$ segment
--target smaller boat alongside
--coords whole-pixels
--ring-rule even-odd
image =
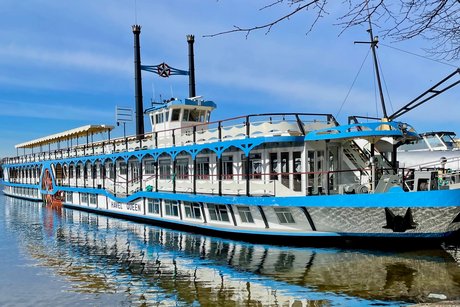
[[[460,171],[460,149],[456,140],[456,135],[454,132],[446,131],[432,131],[434,132],[421,133],[419,139],[408,144],[404,144],[398,148],[398,159],[401,166],[412,168],[428,168],[449,169],[454,172]]]

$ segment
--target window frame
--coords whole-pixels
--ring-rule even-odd
[[[253,224],[255,223],[251,210],[249,206],[237,206],[237,210],[240,217],[242,223]]]
[[[210,218],[211,221],[224,222],[230,222],[229,210],[226,205],[218,204],[207,204],[208,211]]]
[[[202,216],[201,207],[199,203],[193,202],[184,201],[183,203],[184,207],[185,215],[186,218],[194,219],[198,219],[201,220],[202,218]]]
[[[160,214],[161,212],[160,208],[161,204],[161,200],[159,199],[149,199],[151,198],[147,199],[147,212],[151,214]]]
[[[293,215],[292,214],[291,210],[289,208],[281,207],[279,208],[274,208],[274,211],[277,217],[280,224],[296,224],[296,222]]]
[[[180,205],[178,201],[174,200],[164,200],[165,210],[165,215],[167,216],[180,217]],[[178,213],[176,214],[173,213]]]

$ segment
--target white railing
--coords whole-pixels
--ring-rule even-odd
[[[238,117],[226,120],[201,124],[193,126],[183,127],[148,133],[144,135],[142,139],[133,136],[89,143],[50,151],[24,155],[12,158],[3,159],[5,164],[9,164],[33,162],[48,160],[56,160],[80,156],[97,155],[108,153],[131,151],[150,148],[161,148],[173,146],[184,146],[194,144],[212,143],[220,140],[224,141],[248,138],[278,136],[297,136],[310,131],[336,125],[335,121],[331,115],[325,114],[271,114],[253,115]],[[327,119],[322,121],[300,121],[299,116],[307,116],[326,116]],[[254,121],[250,121],[251,118],[261,118],[264,120]]]

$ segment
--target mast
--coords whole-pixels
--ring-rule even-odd
[[[378,62],[377,58],[376,49],[378,42],[378,36],[374,37],[373,34],[370,16],[370,14],[368,19],[369,23],[369,29],[368,31],[370,35],[371,43],[370,41],[372,51],[375,69],[379,91],[383,114],[384,119],[387,119],[388,117],[384,100],[383,90],[382,88],[379,70]]]
[[[136,134],[138,138],[142,138],[144,134],[144,112],[143,103],[142,88],[141,69],[140,46],[140,38],[139,40],[141,29],[141,25],[133,25],[132,29],[134,36],[134,61],[135,83],[135,103],[136,109],[135,107],[136,113]]]
[[[196,95],[195,82],[195,76],[194,57],[194,46],[193,48],[194,40],[194,35],[187,35],[189,63],[189,97],[195,97]]]

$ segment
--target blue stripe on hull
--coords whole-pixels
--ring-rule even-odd
[[[140,198],[156,198],[194,202],[201,202],[222,204],[270,206],[309,207],[354,208],[405,207],[417,208],[440,207],[460,207],[460,189],[410,192],[397,191],[393,192],[373,194],[326,195],[314,196],[269,197],[245,196],[223,196],[199,194],[186,194],[167,192],[151,192],[143,191],[137,192],[127,197],[116,197],[107,191],[102,189],[74,187],[66,187],[60,186],[55,188],[54,194],[58,190],[63,191],[87,193],[93,193],[106,196],[114,201],[124,203],[131,202]],[[22,184],[3,182],[7,186],[33,188],[40,189],[40,185]],[[41,194],[47,194],[44,190]]]
[[[156,198],[196,202],[214,203],[218,204],[272,206],[306,207],[355,208],[408,207],[414,208],[453,207],[460,207],[460,189],[410,192],[393,192],[374,194],[327,195],[315,196],[270,197],[244,196],[223,196],[199,194],[185,194],[166,192],[151,192],[143,191],[137,192],[127,197],[116,197],[107,191],[102,189],[69,187],[58,186],[56,190],[72,192],[89,193],[103,195],[117,202],[128,203],[140,198]],[[40,189],[40,185],[9,183],[3,181],[4,186],[20,187]],[[44,191],[41,191],[42,194],[48,194]]]

